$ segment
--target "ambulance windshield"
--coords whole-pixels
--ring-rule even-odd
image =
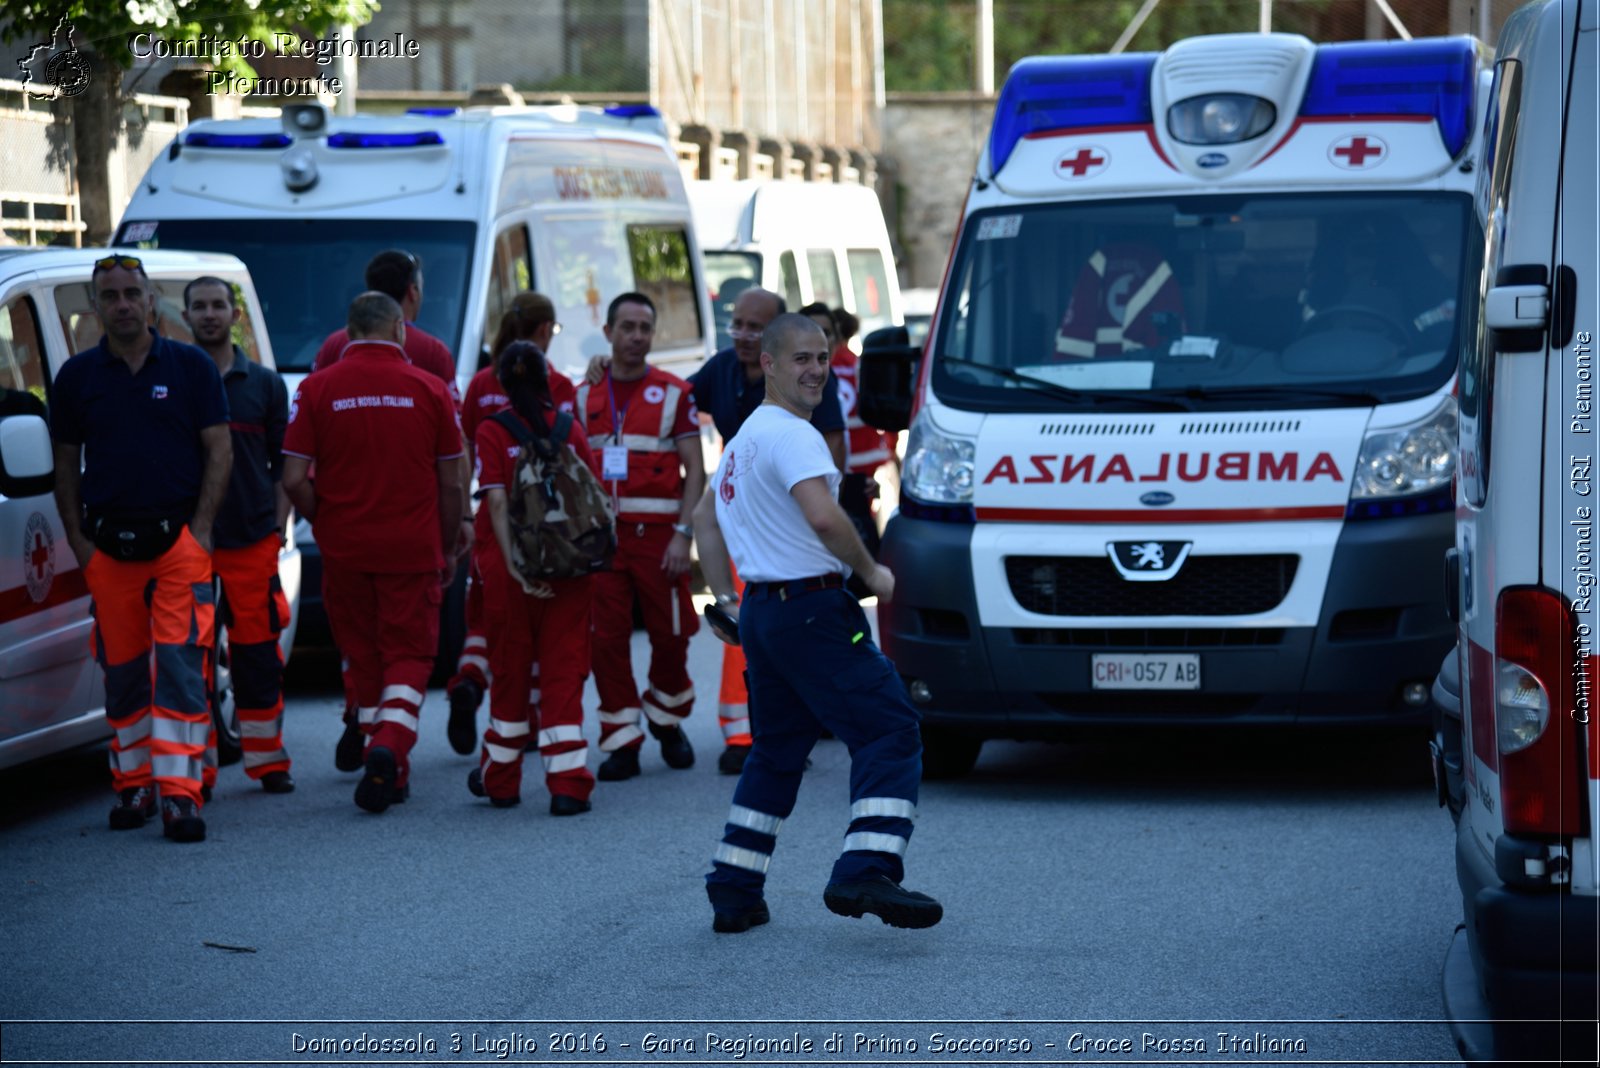
[[[1456,362],[1458,309],[1469,309],[1481,242],[1470,239],[1470,200],[1461,194],[1402,192],[1394,194],[1226,196],[1028,206],[988,211],[969,218],[954,268],[935,354],[933,386],[949,404],[983,409],[1056,408],[1091,402],[1099,408],[1173,403],[1199,408],[1280,407],[1369,404],[1425,395],[1447,381]]]
[[[475,229],[472,223],[404,220],[274,219],[164,220],[157,223],[126,220],[121,227],[122,244],[137,242],[141,247],[232,253],[246,264],[263,307],[277,368],[284,372],[309,372],[324,338],[344,326],[350,301],[364,290],[365,265],[376,252],[395,248],[411,251],[423,266],[423,297],[417,324],[458,353]]]

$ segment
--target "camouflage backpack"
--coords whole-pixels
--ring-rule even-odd
[[[573,422],[572,413],[560,412],[548,435],[532,433],[512,411],[502,411],[491,416],[514,436],[520,446],[507,494],[513,553],[512,567],[530,582],[583,576],[607,568],[617,546],[611,503],[592,471],[565,443]]]

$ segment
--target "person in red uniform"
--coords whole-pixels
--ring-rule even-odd
[[[648,296],[630,291],[613,299],[603,328],[613,353],[602,382],[578,387],[578,402],[591,452],[601,459],[601,482],[613,499],[619,547],[609,569],[595,576],[593,666],[599,698],[600,748],[609,755],[597,771],[602,781],[621,781],[640,774],[639,751],[643,744],[642,713],[670,768],[691,768],[695,756],[681,725],[693,709],[694,692],[687,668],[687,646],[698,625],[690,595],[689,580],[692,512],[704,488],[704,469],[698,421],[691,388],[683,379],[646,363],[654,338],[656,308]],[[630,661],[633,608],[636,598],[652,646],[647,688],[641,696]]]
[[[844,477],[839,487],[838,500],[871,554],[876,557],[881,542],[872,508],[878,489],[874,476],[878,468],[890,458],[888,435],[864,423],[859,413],[858,357],[848,344],[860,321],[844,309],[832,310],[824,303],[816,302],[801,309],[823,332],[831,352],[830,367],[839,382],[839,398],[846,422]],[[865,586],[858,580],[851,583],[851,590],[859,597],[868,595]],[[850,328],[847,336],[844,325]]]
[[[110,748],[111,782],[119,797],[108,822],[114,831],[141,827],[160,807],[165,837],[184,843],[204,840],[202,768],[210,720],[205,663],[213,637],[211,531],[233,467],[226,395],[216,366],[202,350],[158,336],[148,325],[151,303],[147,273],[138,257],[115,253],[96,262],[89,280],[94,309],[105,331],[99,343],[67,360],[52,383],[50,416],[56,478],[55,497],[68,541],[94,602],[93,651],[105,674],[106,718],[115,732]]]
[[[242,315],[232,284],[214,276],[201,276],[186,285],[183,315],[197,345],[214,360],[227,391],[233,458],[228,490],[214,523],[213,567],[222,584],[232,681],[245,773],[268,793],[282,794],[294,791],[290,759],[282,738],[283,706],[280,634],[290,621],[290,608],[279,579],[278,564],[290,505],[281,484],[282,444],[287,422],[288,396],[281,376],[253,361],[232,341],[232,330]],[[217,774],[215,741],[208,746],[202,793],[215,785]]]
[[[325,597],[330,624],[345,661],[345,686],[357,702],[358,720],[367,736],[363,777],[355,791],[356,805],[375,814],[406,798],[409,788],[409,753],[416,740],[420,707],[437,647],[442,585],[454,571],[453,555],[461,522],[461,431],[454,403],[442,382],[406,361],[403,346],[406,330],[400,305],[384,293],[368,292],[351,302],[348,327],[351,343],[336,366],[305,378],[291,405],[285,444],[284,487],[297,511],[311,521],[325,562]],[[316,464],[316,482],[308,478],[312,462]]]
[[[587,744],[582,731],[582,691],[590,660],[590,631],[593,576],[529,583],[507,565],[512,556],[508,493],[520,446],[513,433],[493,418],[480,421],[474,440],[479,491],[490,514],[494,536],[474,550],[483,581],[491,673],[490,722],[484,734],[480,765],[468,777],[468,790],[502,808],[519,804],[523,755],[534,729],[544,768],[552,815],[569,816],[588,811],[595,779],[587,766]],[[498,360],[498,374],[513,411],[528,429],[553,426],[557,416],[549,390],[543,351],[528,341],[509,344]],[[593,469],[594,463],[578,421],[573,419],[565,444]],[[530,692],[533,664],[541,664],[539,697]]]
[[[421,259],[408,250],[392,249],[377,253],[369,262],[365,271],[366,289],[388,295],[402,308],[405,324],[404,356],[409,362],[444,382],[459,412],[461,400],[456,380],[456,361],[446,344],[417,326],[415,322],[423,301],[423,273]],[[356,696],[347,691],[344,713],[345,730],[336,747],[335,765],[341,771],[353,771],[362,768],[365,737],[358,721]],[[339,361],[350,343],[348,332],[342,328],[329,335],[319,349],[313,365],[313,373],[325,370]],[[470,551],[470,528],[459,532],[454,546],[458,556],[465,556]],[[461,481],[465,495],[471,469],[463,450]],[[463,497],[462,513],[470,522],[470,500]]]
[[[544,352],[560,329],[551,300],[538,292],[524,291],[516,295],[503,316],[491,349],[491,364],[477,372],[469,384],[463,404],[462,422],[470,465],[476,461],[473,453],[476,430],[482,421],[511,405],[500,384],[494,362],[514,340],[528,340]],[[447,735],[455,751],[466,756],[477,751],[476,713],[490,684],[483,602],[483,579],[477,571],[474,552],[465,602],[466,634],[455,674],[446,685],[451,710]],[[550,368],[548,375],[551,398],[558,411],[574,412],[575,388],[566,376]],[[473,545],[484,546],[494,539],[487,508],[479,507],[474,522]],[[537,662],[532,671],[537,678]]]

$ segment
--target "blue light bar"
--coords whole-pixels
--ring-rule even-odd
[[[286,148],[293,142],[288,135],[280,133],[262,134],[230,134],[194,131],[184,135],[184,144],[194,147],[217,148],[274,149]]]
[[[660,117],[660,112],[652,106],[640,104],[632,105],[618,105],[605,108],[603,113],[619,118],[654,117]]]
[[[1437,122],[1441,138],[1452,158],[1458,155],[1470,137],[1475,97],[1476,53],[1473,40],[1460,37],[1389,43],[1360,42],[1318,46],[1308,87],[1300,112],[1302,116],[1356,116],[1407,115],[1432,116]]]
[[[1110,57],[1059,56],[1026,58],[1013,66],[1000,94],[990,140],[991,165],[996,174],[1002,169],[1018,142],[1028,135],[1073,128],[1151,124],[1150,79],[1156,56],[1148,53]]]
[[[1454,510],[1454,490],[1451,485],[1442,488],[1410,496],[1383,500],[1352,500],[1347,504],[1346,520],[1358,521],[1428,515]]]
[[[444,145],[444,139],[435,131],[419,131],[417,132],[385,133],[340,133],[328,135],[327,143],[329,148],[345,149],[356,148],[393,148]]]
[[[413,107],[406,110],[405,114],[434,117],[449,117],[457,115],[462,111],[460,107]]]

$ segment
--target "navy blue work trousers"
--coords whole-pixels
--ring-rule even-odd
[[[809,754],[824,726],[846,745],[851,756],[851,819],[831,878],[836,881],[879,875],[902,881],[904,852],[911,834],[921,772],[920,718],[894,668],[873,641],[866,616],[854,597],[841,588],[805,590],[797,582],[778,588],[771,584],[747,588],[740,610],[740,635],[747,662],[753,745],[734,793],[733,804],[707,880],[708,892],[715,907],[743,907],[760,898],[781,822],[791,814]]]

